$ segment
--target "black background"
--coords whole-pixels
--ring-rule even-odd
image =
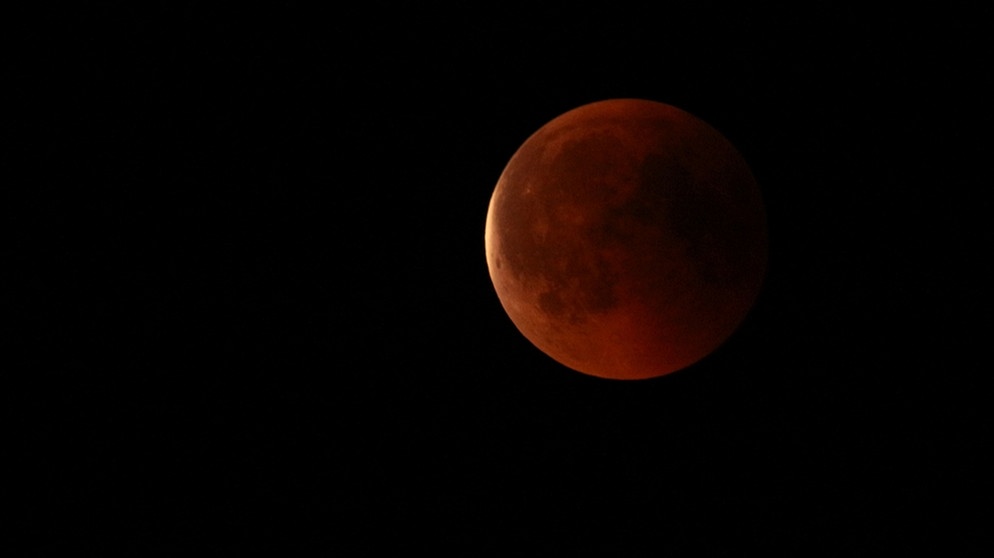
[[[821,3],[801,9],[542,7],[480,6],[451,10],[373,5],[363,9],[308,10],[294,4],[228,11],[174,2],[160,9],[84,8],[11,18],[3,155],[2,396],[12,473],[4,481],[16,531],[36,556],[123,549],[146,557],[204,550],[233,555],[307,551],[357,556],[390,548],[467,556],[683,553],[732,556],[764,548],[815,556],[980,546],[989,475],[978,459],[992,432],[985,410],[990,265],[990,66],[981,35],[991,14],[873,13]],[[744,153],[764,193],[770,228],[770,269],[759,302],[735,336],[712,355],[685,371],[649,381],[611,382],[574,373],[544,356],[520,335],[503,312],[489,279],[482,245],[487,204],[500,172],[517,147],[546,121],[581,104],[618,96],[653,99],[686,109],[723,132]]]

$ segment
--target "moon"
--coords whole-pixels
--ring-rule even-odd
[[[664,103],[638,99],[612,99],[580,106],[551,120],[528,138],[512,156],[499,178],[489,204],[485,230],[485,250],[490,276],[501,304],[516,328],[535,346],[561,364],[582,373],[603,378],[625,380],[654,378],[687,368],[713,352],[733,334],[753,306],[761,288],[767,265],[767,226],[761,192],[744,158],[721,133],[689,113]]]

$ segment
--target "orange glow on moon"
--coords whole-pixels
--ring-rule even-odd
[[[644,100],[618,99],[583,105],[550,121],[527,139],[510,160],[499,179],[489,205],[485,234],[486,259],[496,292],[510,319],[528,340],[558,362],[584,374],[613,379],[643,379],[664,375],[688,367],[711,353],[730,336],[746,316],[760,290],[767,263],[766,219],[759,189],[744,159],[725,137],[698,118],[667,104]]]

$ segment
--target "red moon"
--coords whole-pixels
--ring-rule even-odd
[[[761,287],[767,265],[767,233],[765,212],[759,188],[745,160],[724,136],[700,119],[670,105],[647,100],[615,99],[585,105],[558,116],[529,137],[510,159],[492,195],[486,220],[485,247],[490,275],[503,308],[520,332],[543,352],[565,366],[592,376],[613,379],[646,379],[682,370],[710,354],[736,330],[754,303]]]

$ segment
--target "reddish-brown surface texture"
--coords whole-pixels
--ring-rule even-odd
[[[767,258],[766,220],[760,193],[747,164],[734,147],[715,129],[684,111],[662,103],[628,98],[591,103],[563,114],[539,129],[514,154],[500,177],[489,206],[484,237],[490,274],[502,305],[521,333],[542,351],[568,367],[590,375],[616,379],[648,379],[683,369],[708,355],[733,333],[754,303],[763,279]]]

